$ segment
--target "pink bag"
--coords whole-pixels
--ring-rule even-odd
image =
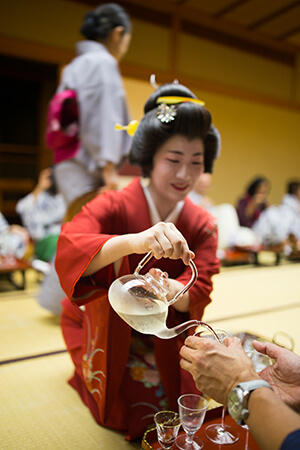
[[[49,104],[47,117],[46,140],[46,144],[49,149],[53,151],[53,163],[56,164],[67,159],[73,158],[77,153],[80,147],[79,134],[79,110],[76,91],[72,90],[65,90],[54,95]]]

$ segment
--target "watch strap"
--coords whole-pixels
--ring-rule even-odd
[[[228,408],[230,413],[238,425],[245,425],[244,419],[247,419],[249,416],[248,403],[251,393],[255,390],[259,388],[266,387],[272,389],[269,383],[264,380],[260,379],[253,380],[239,383],[231,392],[240,391],[243,397],[240,400],[239,413],[237,416],[235,413],[232,415],[229,406]],[[230,399],[230,394],[229,397]]]
[[[239,383],[238,386],[242,388],[244,391],[248,391],[249,393],[256,389],[263,387],[266,387],[272,389],[272,388],[268,382],[264,380],[257,380],[259,379],[255,380],[244,382]]]

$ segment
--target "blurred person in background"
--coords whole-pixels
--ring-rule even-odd
[[[118,183],[117,170],[128,154],[131,138],[124,133],[115,132],[115,123],[129,123],[129,117],[124,90],[118,63],[128,50],[131,38],[131,21],[125,10],[120,6],[114,3],[103,4],[85,15],[80,31],[86,40],[78,42],[76,46],[77,56],[64,69],[58,91],[73,90],[77,93],[79,112],[79,138],[80,144],[72,156],[55,164],[55,177],[59,190],[63,195],[67,204],[71,204],[75,199],[102,186],[112,189],[116,188]]]
[[[289,254],[294,251],[300,251],[300,180],[290,180],[287,184],[286,191],[279,206],[271,206],[263,212],[253,226],[253,230],[258,234],[265,245],[272,245],[281,244],[285,246],[285,252]]]
[[[28,250],[30,243],[30,237],[26,229],[19,225],[15,224],[10,225],[4,215],[0,211],[0,256],[14,256],[17,258],[23,258]]]
[[[195,184],[193,189],[189,194],[189,196],[196,205],[206,208],[217,220],[218,228],[218,254],[222,260],[223,255],[222,250],[235,246],[255,246],[260,245],[261,240],[255,232],[247,227],[240,226],[239,221],[235,207],[229,203],[226,203],[215,205],[213,201],[208,195],[212,185],[212,174],[203,172],[199,177]],[[213,135],[217,143],[217,158],[220,154],[221,142],[219,131],[212,125],[211,127]],[[207,141],[204,145],[209,146],[210,141]]]
[[[252,228],[252,227],[259,217],[262,211],[266,210],[268,207],[267,197],[269,193],[270,189],[270,182],[264,177],[257,177],[249,184],[243,197],[239,200],[236,208],[239,220],[241,226]]]
[[[50,167],[41,171],[36,185],[33,191],[17,202],[16,209],[17,213],[20,215],[23,226],[26,228],[34,244],[34,257],[40,260],[48,262],[52,260],[56,252],[56,245],[62,224],[66,211],[66,206],[62,195],[58,193],[53,178],[53,169]]]

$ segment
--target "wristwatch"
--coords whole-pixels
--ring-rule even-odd
[[[262,387],[266,387],[272,389],[269,383],[263,380],[251,380],[253,381],[244,382],[240,383],[230,392],[228,400],[228,409],[229,413],[238,425],[243,425],[246,423],[243,421],[249,417],[248,403],[251,393],[255,390]]]

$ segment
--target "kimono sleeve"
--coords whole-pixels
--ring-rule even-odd
[[[96,286],[92,277],[82,277],[82,275],[87,268],[94,257],[99,251],[105,242],[114,236],[113,231],[117,213],[117,203],[114,199],[114,193],[111,191],[99,196],[83,207],[81,212],[76,215],[71,221],[63,225],[62,230],[57,243],[57,253],[55,263],[56,270],[62,287],[68,297],[73,300],[79,305],[98,297],[102,289],[107,287]],[[105,271],[108,278],[110,266],[101,270]]]

